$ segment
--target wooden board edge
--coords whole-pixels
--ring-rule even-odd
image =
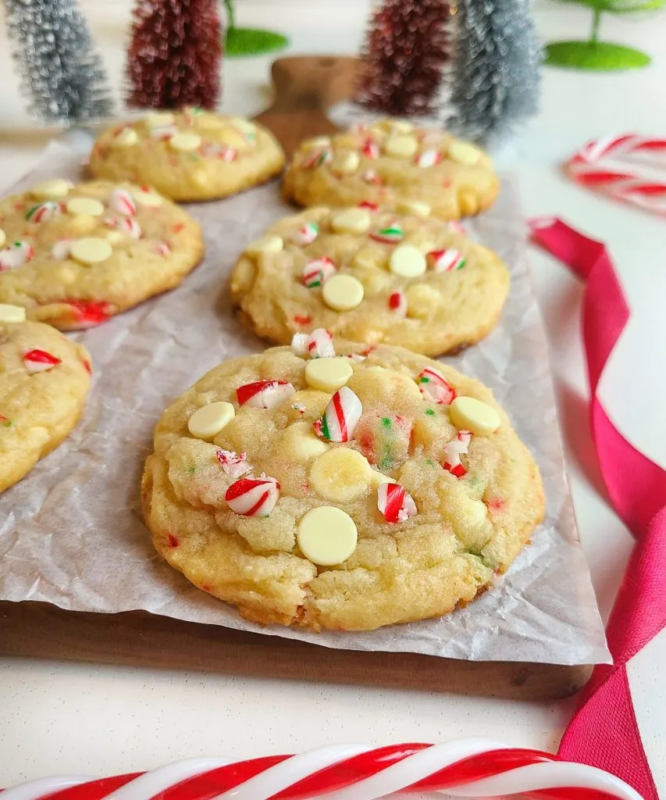
[[[593,665],[567,666],[517,662],[473,662],[406,653],[366,652],[331,649],[279,637],[241,632],[213,625],[203,625],[140,612],[109,614],[67,611],[45,603],[0,601],[0,655],[41,658],[153,668],[200,671],[212,673],[348,684],[434,692],[447,692],[525,700],[541,700],[567,697],[582,688],[591,676]]]

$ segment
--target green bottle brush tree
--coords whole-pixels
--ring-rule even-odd
[[[571,0],[591,8],[593,15],[591,35],[588,41],[566,41],[551,43],[545,47],[546,54],[545,63],[554,66],[589,70],[606,71],[633,69],[645,67],[651,62],[650,56],[637,49],[614,43],[599,41],[599,32],[602,14],[608,13],[621,15],[636,12],[658,10],[666,5],[666,0]]]
[[[282,34],[268,30],[240,27],[236,26],[234,4],[233,0],[224,0],[227,16],[227,21],[225,43],[225,54],[229,57],[239,57],[264,54],[281,50],[287,47],[289,40]]]

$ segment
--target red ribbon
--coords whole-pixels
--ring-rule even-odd
[[[634,710],[626,666],[629,660],[666,626],[666,471],[642,454],[625,439],[608,417],[597,395],[598,385],[605,366],[631,314],[604,244],[585,237],[557,218],[546,221],[535,219],[530,224],[535,241],[570,268],[586,283],[583,305],[583,336],[591,394],[591,425],[600,467],[612,505],[637,540],[607,627],[607,638],[615,664],[597,666],[561,742],[559,755],[568,760],[589,764],[607,770],[629,783],[648,800],[660,800],[643,746]]]

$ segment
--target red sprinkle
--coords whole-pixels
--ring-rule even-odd
[[[171,548],[174,548],[179,546],[179,541],[177,537],[170,533],[167,533],[167,546]]]
[[[178,233],[182,231],[185,227],[184,223],[180,223],[175,225],[171,228],[173,233]]]
[[[86,359],[83,359],[82,362],[84,366],[84,367],[89,374],[92,374],[92,367],[90,361]]]
[[[378,205],[371,202],[365,201],[363,201],[358,204],[359,209],[360,208],[366,208],[374,211],[378,210]]]
[[[501,498],[494,498],[494,499],[487,501],[486,504],[488,508],[494,511],[500,511],[504,509],[506,505],[506,501]]]
[[[312,322],[312,318],[308,315],[295,315],[294,318],[294,322],[298,325],[307,325]]]
[[[203,590],[207,592],[211,592],[212,591],[212,587],[208,584],[201,584],[200,587]]]

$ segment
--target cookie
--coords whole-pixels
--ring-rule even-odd
[[[478,341],[491,331],[499,319],[509,288],[509,272],[497,255],[467,238],[457,223],[446,223],[436,218],[397,214],[359,207],[347,209],[314,208],[276,223],[263,238],[249,244],[234,270],[231,283],[232,299],[241,311],[241,318],[259,335],[281,344],[289,343],[293,334],[323,327],[344,338],[369,344],[382,343],[400,345],[432,357]]]
[[[261,354],[231,360],[212,370],[166,410],[155,430],[154,451],[147,460],[142,483],[143,512],[157,551],[197,587],[239,608],[243,616],[256,622],[319,629],[365,630],[443,615],[471,601],[509,567],[545,514],[543,488],[537,465],[487,388],[454,369],[401,348],[381,345],[368,350],[316,330],[312,335],[296,335],[292,346],[269,349]]]
[[[69,435],[81,416],[90,385],[91,361],[87,350],[82,346],[69,340],[51,326],[25,320],[25,311],[22,307],[0,304],[0,493],[22,479],[38,461],[56,447]]]
[[[488,155],[476,146],[457,139],[439,129],[416,128],[409,123],[397,120],[386,120],[368,127],[361,125],[334,137],[318,137],[304,141],[296,153],[284,177],[283,192],[285,197],[303,206],[331,205],[336,206],[354,206],[362,202],[368,202],[391,211],[415,211],[448,220],[477,214],[492,205],[499,191],[499,182]]]
[[[189,107],[180,113],[156,112],[135,123],[127,123],[108,130],[97,139],[91,154],[89,168],[95,177],[150,185],[164,195],[178,201],[200,201],[226,197],[265,182],[280,173],[284,165],[284,154],[278,142],[268,129],[239,117],[223,116]]]
[[[183,210],[146,187],[98,181],[74,186],[63,179],[54,179],[35,185],[29,192],[0,199],[0,302],[24,306],[30,319],[49,323],[63,330],[91,327],[138,304],[150,297],[178,285],[203,257],[204,245],[200,226]]]

